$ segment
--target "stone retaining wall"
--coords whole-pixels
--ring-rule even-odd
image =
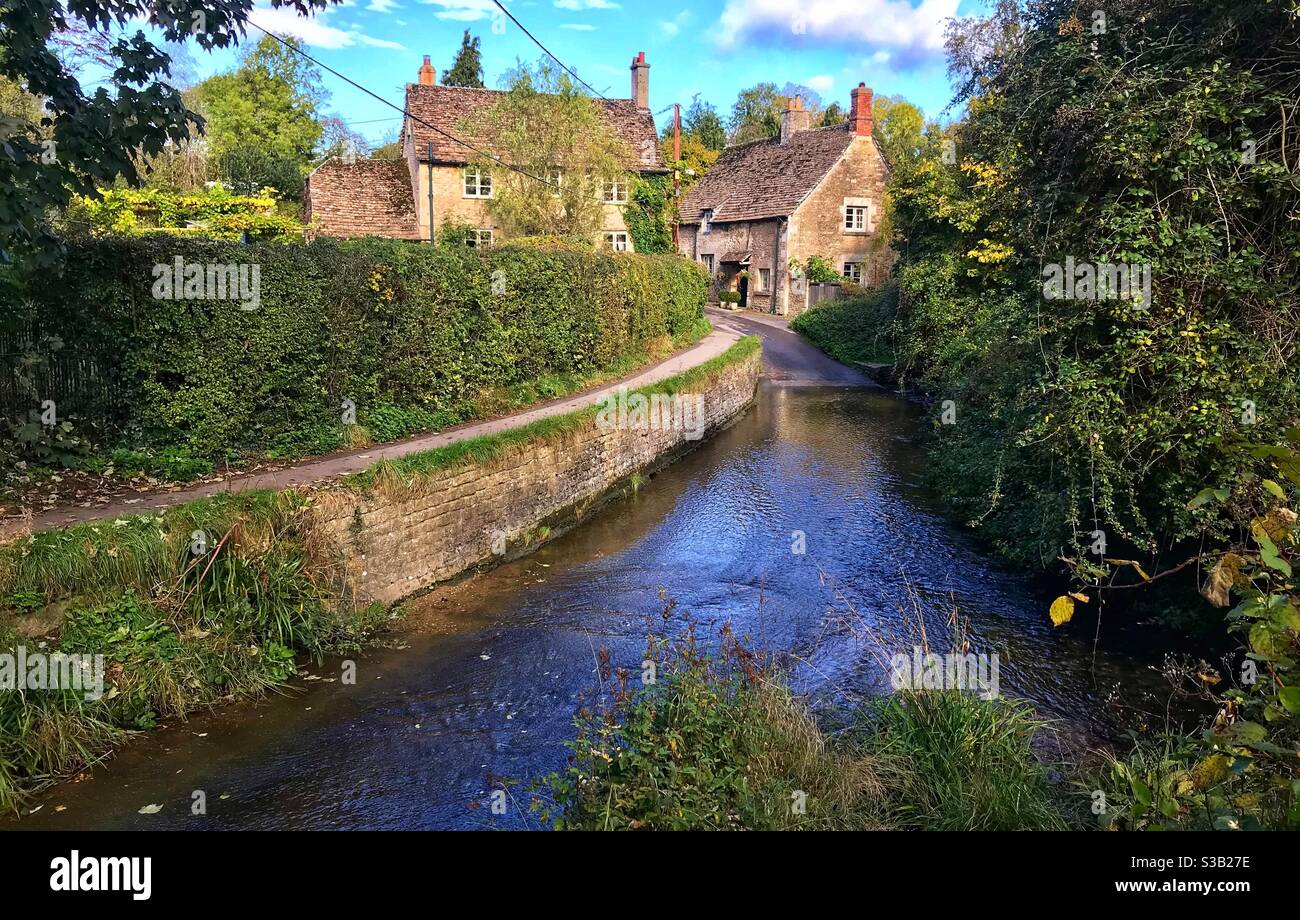
[[[523,553],[563,531],[598,506],[632,476],[664,464],[699,444],[680,428],[601,427],[594,422],[551,439],[541,439],[488,464],[427,475],[410,488],[389,495],[380,487],[367,496],[344,490],[322,492],[315,501],[313,530],[335,546],[343,562],[346,584],[358,602],[392,604],[479,567],[487,567]],[[700,387],[704,439],[727,425],[753,401],[759,372],[760,354],[756,352],[720,370],[715,378]]]

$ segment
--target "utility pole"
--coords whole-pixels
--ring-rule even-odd
[[[674,103],[673,153],[674,161],[674,213],[672,229],[672,238],[674,250],[679,251],[679,214],[681,183],[681,172],[680,168],[681,154],[680,113],[680,103]]]

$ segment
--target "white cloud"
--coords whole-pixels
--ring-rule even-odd
[[[568,23],[560,25],[560,28],[568,30],[586,32],[594,31],[597,29],[594,25],[583,23]]]
[[[889,62],[891,55],[888,51],[880,50],[874,53],[871,57],[871,62],[878,64],[885,64]]]
[[[903,67],[916,66],[940,57],[943,50],[944,22],[956,15],[959,0],[921,0],[917,7],[907,0],[802,0],[795,6],[788,0],[728,0],[717,26],[717,44],[724,50],[750,45],[797,45],[809,43],[857,48],[864,46],[889,49]]]
[[[437,19],[467,22],[471,22],[490,17],[499,12],[492,0],[419,0],[423,4],[439,7],[440,11],[434,14]]]
[[[366,8],[367,10],[383,14],[389,12],[394,9],[399,9],[402,7],[394,0],[371,0]]]
[[[821,94],[827,94],[832,90],[835,81],[833,77],[829,75],[817,75],[806,79],[805,85]]]
[[[251,12],[250,21],[276,34],[296,37],[313,48],[331,50],[346,48],[359,44],[405,51],[401,44],[369,36],[354,28],[342,29],[331,26],[325,22],[331,11],[326,9],[309,18],[300,16],[290,7],[278,9],[258,6]]]
[[[621,9],[620,4],[611,0],[554,0],[554,6],[559,9],[574,11],[582,11],[594,9],[606,10]]]
[[[687,8],[676,15],[672,20],[661,20],[658,24],[665,37],[670,38],[676,37],[691,17],[691,11]]]

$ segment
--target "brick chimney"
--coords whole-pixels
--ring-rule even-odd
[[[641,50],[631,64],[631,98],[640,110],[649,110],[648,72],[650,68],[645,59],[645,52]]]
[[[419,71],[419,85],[432,86],[436,84],[436,70],[431,64],[431,60],[429,55],[425,55],[423,59],[423,63]]]
[[[873,127],[872,114],[872,90],[866,87],[864,83],[860,83],[858,87],[853,89],[851,95],[851,107],[849,119],[849,127],[857,136],[871,136]]]
[[[781,144],[787,144],[795,133],[808,130],[811,125],[811,113],[804,108],[802,97],[796,96],[790,100],[787,110],[782,114],[781,123]]]

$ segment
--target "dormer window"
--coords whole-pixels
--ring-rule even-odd
[[[714,209],[707,209],[702,212],[701,225],[701,234],[709,234],[711,230],[711,224],[713,220],[714,213]]]

